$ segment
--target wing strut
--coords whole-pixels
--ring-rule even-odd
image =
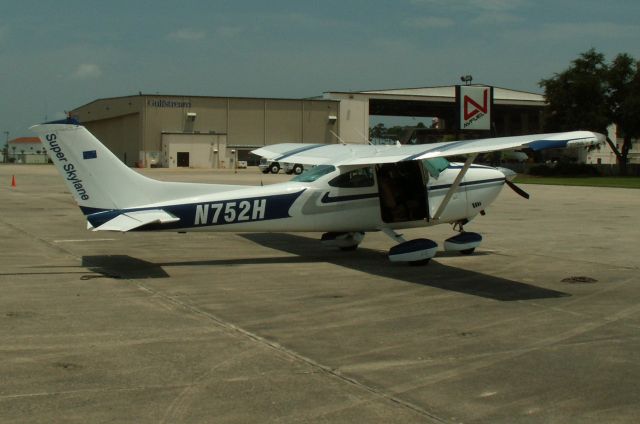
[[[452,197],[460,185],[463,179],[471,165],[478,155],[478,152],[469,156],[466,161],[463,167],[457,176],[452,185],[446,194],[445,197],[441,203],[432,219],[435,221],[439,220],[440,216],[441,216]]]

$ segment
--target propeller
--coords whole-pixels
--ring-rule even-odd
[[[530,195],[511,181],[509,179],[505,178],[505,183],[515,192],[519,195],[526,199],[530,199]]]
[[[530,195],[515,184],[511,181],[518,175],[514,171],[508,168],[500,167],[495,168],[502,173],[505,177],[505,182],[512,190],[525,199],[529,199]]]

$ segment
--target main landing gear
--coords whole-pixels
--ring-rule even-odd
[[[411,265],[425,265],[436,255],[438,246],[437,243],[431,240],[422,238],[407,241],[399,234],[389,228],[381,230],[399,244],[389,250],[388,257],[391,262],[405,262]],[[472,254],[482,241],[482,235],[471,232],[465,232],[463,228],[467,221],[459,221],[454,224],[454,229],[460,233],[455,236],[451,237],[444,242],[444,247],[445,251],[456,251],[466,255]]]
[[[402,235],[397,233],[389,228],[384,228],[382,231],[399,244],[390,248],[388,255],[389,260],[393,262],[405,262],[411,265],[426,265],[437,252],[437,243],[431,240],[422,238],[406,241]]]
[[[364,237],[365,233],[363,232],[330,232],[322,234],[321,240],[322,244],[330,246],[337,247],[343,251],[351,251],[356,250],[358,246],[362,241]]]
[[[433,240],[422,238],[410,240],[406,240],[402,235],[389,228],[383,228],[382,231],[398,244],[394,246],[389,250],[388,257],[391,262],[404,262],[410,265],[424,265],[428,264],[431,258],[435,257],[438,249],[438,244]],[[458,234],[445,240],[444,245],[444,251],[454,251],[464,255],[471,255],[482,242],[482,237],[479,233],[466,232],[463,227],[468,221],[465,220],[454,223],[454,230],[458,231]],[[343,251],[351,251],[356,250],[363,239],[365,234],[364,232],[331,232],[322,234],[321,241],[324,245],[336,247]]]

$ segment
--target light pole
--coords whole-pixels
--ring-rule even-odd
[[[10,131],[4,131],[4,133],[6,137],[5,144],[3,152],[3,161],[6,163],[8,160],[8,144]]]
[[[461,81],[465,83],[465,85],[470,85],[473,79],[472,75],[464,75],[460,77]]]
[[[232,159],[234,163],[233,166],[234,170],[234,174],[237,173],[237,153],[236,149],[232,149],[231,151],[232,155]]]

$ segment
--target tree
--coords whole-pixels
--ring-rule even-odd
[[[617,153],[622,173],[626,173],[626,165],[628,161],[628,155],[632,143],[632,139],[640,137],[640,103],[640,62],[636,62],[633,58],[626,54],[619,54],[613,61],[609,69],[607,80],[609,84],[607,98],[611,121],[616,124],[619,133],[623,140],[622,148]]]
[[[588,130],[606,133],[606,129],[610,122],[608,118],[607,105],[605,95],[607,86],[606,82],[607,68],[602,54],[591,49],[572,62],[571,67],[549,79],[543,79],[539,84],[544,88],[546,100],[548,104],[544,114],[544,120],[545,128],[550,131],[567,131],[579,129]]]
[[[371,128],[370,127],[369,134],[370,138],[382,138],[383,136],[385,131],[385,127],[384,123],[378,123],[375,127]]]
[[[637,118],[640,114],[640,64],[626,54],[619,54],[609,66],[605,61],[604,55],[591,48],[579,56],[569,68],[551,78],[542,80],[540,84],[544,89],[548,105],[544,115],[545,128],[550,131],[565,131],[578,129],[591,130],[606,134],[608,126],[613,122],[624,139],[621,151],[611,143],[620,165],[621,174],[626,173],[626,165],[632,140],[640,136],[640,122]]]

